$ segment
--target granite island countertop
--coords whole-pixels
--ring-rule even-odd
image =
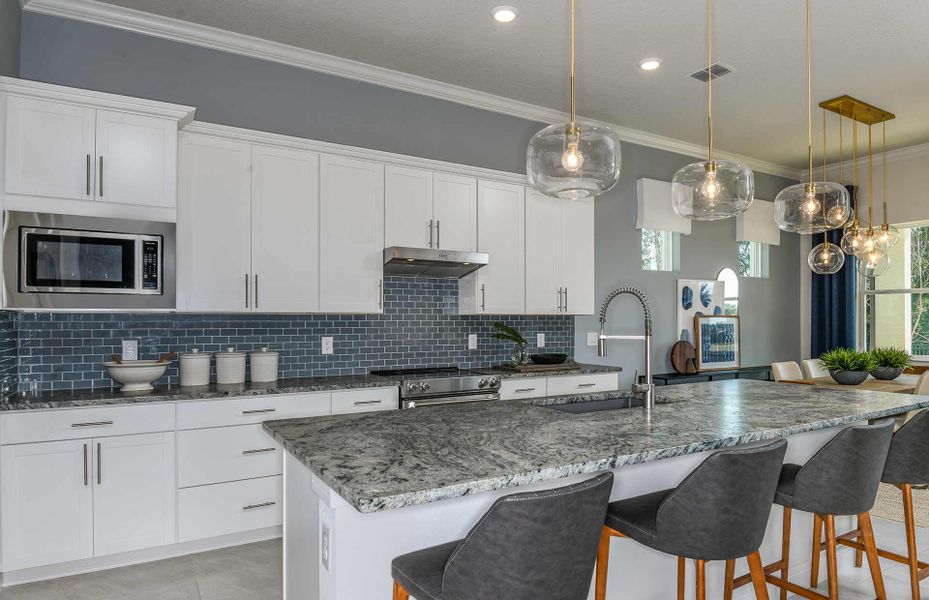
[[[319,377],[281,379],[271,383],[253,383],[223,385],[215,384],[185,387],[175,386],[157,386],[151,391],[126,393],[112,388],[99,388],[21,393],[0,400],[0,412],[131,404],[218,399],[264,395],[289,394],[364,388],[399,386],[400,382],[398,378],[369,375],[347,375]]]
[[[837,389],[750,380],[731,380],[663,387],[650,423],[642,410],[635,408],[580,414],[565,413],[542,405],[624,396],[622,392],[554,398],[509,400],[408,410],[264,422],[264,429],[325,483],[360,512],[370,513],[570,476],[828,428],[929,407],[929,396]]]

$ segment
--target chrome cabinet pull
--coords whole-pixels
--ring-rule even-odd
[[[244,274],[245,286],[245,308],[249,308],[249,278],[248,273]]]
[[[251,449],[243,450],[241,454],[245,455],[259,454],[264,453],[273,452],[277,449],[273,447],[266,447],[268,448]]]
[[[481,310],[482,312],[486,311],[486,285],[482,283],[481,288]]]
[[[431,218],[428,225],[429,231],[429,249],[433,248],[433,230],[434,222]]]
[[[265,507],[272,506],[277,503],[273,501],[269,501],[267,502],[247,505],[242,507],[243,510],[250,510]]]
[[[104,159],[102,155],[99,158],[99,197],[103,198],[104,194],[104,184],[103,180],[104,176]]]
[[[440,220],[436,220],[436,248],[439,249],[441,248],[440,237]]]
[[[92,158],[90,154],[86,154],[86,195],[89,196],[92,194],[91,184],[92,168]]]
[[[370,400],[368,401],[356,401],[354,402],[354,406],[364,406],[381,404],[383,400]]]
[[[276,412],[276,408],[263,408],[261,409],[255,409],[243,410],[242,413],[243,415],[256,414],[271,413]]]
[[[113,425],[114,421],[110,420],[108,421],[86,422],[78,423],[74,423],[70,426],[73,428],[93,427]]]
[[[378,281],[378,309],[382,310],[383,308],[384,300],[383,283],[382,279]]]
[[[259,309],[259,293],[258,276],[256,273],[254,276],[254,308]]]
[[[531,388],[520,388],[513,390],[517,393],[522,393],[534,391],[537,389],[533,387]]]
[[[97,484],[100,485],[102,484],[102,444],[98,442],[97,445]]]
[[[558,312],[561,312],[563,307],[562,302],[562,296],[563,290],[562,288],[558,288],[557,295],[558,293]]]
[[[583,388],[592,387],[598,385],[595,383],[585,383],[581,384],[577,384],[579,385],[576,387]]]
[[[89,486],[89,473],[88,450],[89,452],[88,444],[84,443],[83,446],[83,482],[84,486]]]
[[[564,311],[562,312],[568,312],[568,289],[566,286],[564,289]]]

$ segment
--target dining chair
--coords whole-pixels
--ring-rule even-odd
[[[929,396],[929,370],[921,374],[917,382],[914,392],[915,395],[924,395]]]
[[[805,379],[804,377],[799,364],[795,361],[788,361],[784,362],[775,362],[771,364],[772,373],[775,381],[792,381]]]
[[[822,377],[829,377],[829,371],[825,369],[819,359],[807,359],[802,361],[802,368],[804,379],[814,379]]]

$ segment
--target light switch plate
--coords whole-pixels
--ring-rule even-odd
[[[478,346],[477,334],[468,334],[468,350],[476,350]]]
[[[334,353],[334,337],[321,337],[321,354],[326,355],[330,355]]]
[[[320,540],[320,556],[321,562],[326,571],[330,572],[330,560],[331,538],[331,534],[329,525],[323,522],[322,526]]]
[[[139,341],[131,338],[127,340],[122,340],[121,357],[123,361],[135,360],[139,359],[138,347]]]
[[[587,332],[587,346],[596,346],[598,342],[599,334],[598,332]]]
[[[544,348],[545,346],[545,334],[543,333],[538,333],[537,336],[537,341],[536,346],[539,348]]]

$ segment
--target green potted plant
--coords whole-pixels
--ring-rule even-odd
[[[876,366],[876,361],[870,352],[861,352],[848,348],[837,348],[821,354],[820,360],[825,368],[828,369],[833,380],[842,385],[857,385],[866,380],[869,374]]]
[[[526,351],[527,341],[517,330],[501,322],[494,322],[492,325],[497,332],[492,336],[497,340],[510,341],[515,345],[511,355],[513,365],[518,366],[527,363],[527,355]]]
[[[877,379],[886,380],[891,380],[895,379],[901,375],[905,369],[911,365],[911,356],[902,349],[893,347],[880,347],[874,349],[871,353],[876,363],[876,367],[871,370],[870,374]]]

